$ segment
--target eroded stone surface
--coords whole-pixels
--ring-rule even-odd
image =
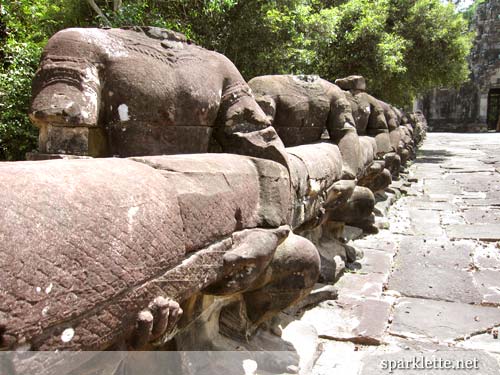
[[[474,273],[474,281],[479,291],[482,295],[482,302],[487,304],[491,304],[500,305],[500,270],[495,270],[481,269]]]
[[[487,224],[475,223],[471,224],[451,225],[446,228],[447,233],[450,239],[475,239],[487,241],[500,241],[500,224]]]
[[[137,27],[122,29],[71,28],[58,32],[48,42],[33,85],[33,100],[29,116],[40,129],[40,152],[100,156],[136,156],[166,154],[207,152],[211,148],[271,159],[285,163],[284,146],[254,98],[248,86],[232,63],[224,56],[187,42],[186,36],[153,27]],[[201,60],[211,62],[208,64],[196,64]],[[191,88],[185,93],[184,87]]]
[[[404,296],[438,299],[450,301],[458,301],[466,303],[481,303],[481,296],[474,284],[472,274],[469,270],[472,260],[471,255],[474,249],[474,244],[469,242],[457,243],[451,243],[445,240],[429,239],[425,237],[411,237],[401,242],[400,251],[395,260],[394,269],[389,281],[389,288],[400,291]]]
[[[455,302],[449,302],[411,298],[402,298],[398,302],[395,308],[393,322],[389,329],[390,333],[407,337],[420,337],[430,339],[434,338],[443,341],[451,341],[463,338],[472,334],[484,332],[493,327],[500,324],[500,310],[496,307],[492,307],[478,306]]]
[[[389,302],[377,299],[368,298],[366,299],[345,299],[341,301],[327,301],[312,309],[307,311],[301,319],[315,326],[318,333],[321,337],[335,340],[348,341],[363,344],[378,344],[382,341],[388,318],[391,304]]]

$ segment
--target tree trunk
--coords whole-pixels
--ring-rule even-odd
[[[94,0],[87,0],[88,3],[91,7],[104,21],[108,26],[112,26],[110,22],[99,7],[95,2]],[[116,0],[114,1],[118,1],[120,0]]]
[[[113,0],[113,8],[114,12],[116,12],[121,8],[122,4],[122,0]]]

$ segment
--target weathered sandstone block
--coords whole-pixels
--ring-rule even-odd
[[[291,225],[293,229],[311,221],[319,221],[322,215],[322,209],[328,201],[337,198],[328,195],[329,190],[334,183],[341,178],[342,170],[342,160],[338,146],[326,142],[314,144],[292,147],[286,149],[289,155],[290,165],[290,173],[293,192]]]

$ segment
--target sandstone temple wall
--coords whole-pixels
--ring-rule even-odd
[[[472,132],[496,130],[500,111],[497,96],[500,92],[500,0],[488,0],[483,3],[479,4],[473,20],[472,29],[476,34],[469,59],[469,63],[471,71],[470,80],[457,89],[451,88],[437,88],[424,98],[421,105],[428,121],[430,131],[445,131]]]

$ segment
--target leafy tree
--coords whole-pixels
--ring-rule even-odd
[[[485,2],[485,0],[474,0],[471,5],[467,7],[462,10],[462,15],[463,13],[464,18],[468,20],[469,24],[471,24],[474,16],[477,10],[477,7],[481,4]]]
[[[30,83],[38,63],[42,47],[53,33],[63,28],[73,26],[102,26],[149,25],[169,28],[183,33],[196,43],[224,54],[232,60],[246,79],[265,74],[317,74],[331,81],[350,74],[362,74],[367,78],[369,90],[382,99],[401,105],[409,104],[413,97],[437,86],[457,85],[466,79],[468,74],[466,58],[472,45],[466,17],[457,10],[452,3],[438,0],[168,0],[12,0],[1,7],[0,38],[0,109],[0,159],[14,160],[22,158],[25,152],[35,147],[36,131],[26,116],[30,98]],[[468,12],[474,12],[474,5]]]
[[[453,4],[444,4],[439,0],[351,0],[347,1],[283,0],[262,2],[245,2],[234,6],[224,51],[238,66],[247,79],[260,74],[287,73],[317,74],[331,81],[350,74],[362,74],[367,78],[370,91],[381,98],[399,105],[409,104],[413,97],[435,86],[460,84],[468,75],[466,59],[471,45],[466,20],[456,12]]]
[[[25,153],[33,150],[36,146],[37,130],[31,123],[27,115],[31,94],[31,82],[39,62],[42,49],[50,35],[63,28],[71,25],[76,26],[85,24],[85,18],[92,19],[90,12],[85,13],[79,1],[63,0],[50,1],[42,0],[29,1],[25,0],[15,0],[3,4],[0,10],[0,25],[2,25],[0,35],[0,56],[2,60],[0,64],[0,160],[19,160],[24,159]]]
[[[403,19],[395,24],[395,30],[409,42],[405,58],[406,74],[398,83],[409,89],[407,97],[425,92],[435,87],[452,86],[457,86],[467,80],[469,73],[467,58],[472,46],[472,34],[468,30],[468,22],[457,12],[451,3],[444,4],[437,0],[420,0],[414,2]],[[392,101],[397,101],[398,94],[404,97],[399,89],[391,96]]]

